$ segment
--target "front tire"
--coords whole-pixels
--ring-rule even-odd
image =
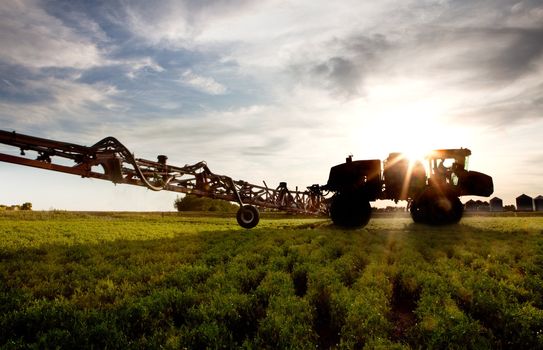
[[[250,229],[256,226],[259,222],[259,213],[258,209],[254,206],[250,205],[244,205],[239,208],[236,216],[238,224],[243,228]]]
[[[336,225],[344,227],[353,228],[364,227],[368,223],[371,216],[371,207],[369,201],[362,196],[354,193],[341,193],[333,196],[330,208],[330,215],[333,222]]]

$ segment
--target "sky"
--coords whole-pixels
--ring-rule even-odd
[[[170,164],[183,165],[205,160],[212,171],[258,184],[264,180],[271,187],[285,180],[291,188],[326,183],[330,167],[342,162],[349,153],[356,159],[385,159],[389,152],[402,151],[415,155],[439,148],[471,148],[470,169],[490,174],[494,178],[495,194],[510,205],[521,192],[534,197],[543,193],[543,5],[542,1],[467,0],[405,1],[235,0],[100,0],[5,0],[0,5],[0,129],[90,146],[106,136],[115,136],[138,157],[154,160],[159,153],[168,155]],[[0,203],[11,205],[31,201],[35,210],[172,210],[177,193],[165,192],[157,193],[142,188],[0,163]],[[17,155],[19,151],[0,145],[0,152]]]

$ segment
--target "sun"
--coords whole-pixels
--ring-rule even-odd
[[[425,156],[435,149],[442,149],[468,147],[475,137],[468,126],[456,121],[451,114],[450,101],[432,95],[430,88],[415,82],[409,81],[390,86],[384,86],[373,91],[369,98],[355,107],[352,112],[357,117],[348,132],[354,146],[352,152],[356,155],[360,153],[364,156],[384,159],[391,153],[402,153],[404,157],[412,161],[421,161],[425,163]]]
[[[386,131],[387,138],[380,142],[383,153],[397,152],[402,154],[404,158],[412,162],[419,161],[423,161],[428,153],[434,149],[439,148],[443,148],[450,143],[449,136],[443,132],[444,127],[435,121],[422,120],[413,118],[398,118],[390,120],[387,124],[394,126]]]
[[[405,159],[409,160],[411,164],[417,161],[422,161],[424,160],[426,155],[431,151],[426,144],[422,143],[421,143],[413,145],[409,145],[401,151]]]

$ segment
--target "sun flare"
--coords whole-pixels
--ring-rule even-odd
[[[435,101],[424,104],[403,101],[397,105],[377,108],[371,112],[376,112],[370,122],[364,126],[363,138],[358,137],[357,142],[361,146],[357,149],[365,150],[371,145],[374,156],[384,157],[393,152],[403,153],[403,158],[409,159],[411,162],[424,160],[427,154],[436,149],[468,147],[473,136],[465,126],[457,124],[445,117],[447,113]]]

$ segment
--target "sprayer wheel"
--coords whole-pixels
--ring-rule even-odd
[[[243,228],[250,229],[256,226],[259,222],[259,213],[258,209],[254,206],[250,205],[244,205],[239,208],[236,216],[238,224]]]

